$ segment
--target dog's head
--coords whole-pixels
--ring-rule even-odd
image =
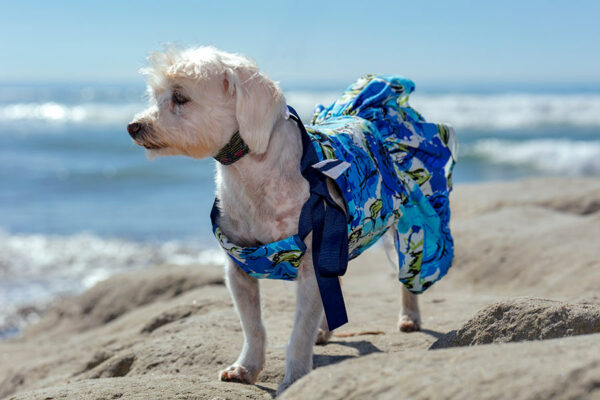
[[[200,47],[185,50],[169,49],[162,53],[152,53],[149,58],[152,65],[141,70],[148,78],[148,90],[152,103],[150,107],[134,117],[127,129],[135,143],[146,148],[150,156],[179,154],[200,158],[216,155],[238,130],[252,153],[261,154],[266,151],[274,124],[285,111],[285,99],[278,85],[260,72],[254,62],[240,55],[223,52],[211,47]]]

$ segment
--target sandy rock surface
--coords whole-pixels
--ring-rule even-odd
[[[289,388],[281,399],[403,399],[582,399],[586,398],[597,399],[600,381],[600,366],[598,350],[589,351],[600,348],[600,335],[588,335],[571,338],[550,340],[541,342],[489,345],[441,350],[421,351],[411,350],[401,353],[389,354],[376,354],[323,368],[318,374],[313,372]]]
[[[459,330],[450,332],[442,337],[432,345],[432,349],[494,343],[515,342],[530,340],[541,340],[596,333],[600,333],[600,305],[594,304],[574,304],[534,298],[519,298],[492,304],[480,311]]]
[[[400,286],[381,249],[373,249],[351,263],[343,284],[350,322],[339,330],[340,335],[371,331],[383,332],[345,337],[334,336],[329,344],[315,347],[314,370],[287,390],[282,398],[491,398],[495,399],[600,398],[600,336],[598,332],[600,296],[600,180],[542,179],[501,184],[459,186],[453,195],[453,230],[456,246],[455,264],[448,276],[420,297],[423,330],[408,334],[395,330],[400,306]],[[0,343],[0,399],[270,399],[283,377],[285,347],[292,329],[295,294],[294,283],[267,281],[261,283],[265,323],[268,334],[267,363],[255,386],[217,382],[217,373],[235,360],[242,345],[241,329],[219,267],[206,265],[189,268],[161,266],[111,278],[85,293],[52,306],[39,323],[29,328],[21,337]],[[436,342],[455,347],[433,350],[429,348]]]

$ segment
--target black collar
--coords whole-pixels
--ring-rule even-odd
[[[232,164],[240,159],[244,156],[249,153],[250,150],[248,146],[241,137],[238,130],[236,131],[227,144],[222,148],[219,151],[214,157],[217,161],[224,165],[228,165]]]

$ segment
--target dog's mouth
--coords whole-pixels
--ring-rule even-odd
[[[146,134],[144,134],[137,137],[133,140],[137,145],[141,146],[148,150],[155,150],[162,149],[168,146],[165,145],[165,144],[155,140],[150,136]]]
[[[156,150],[164,148],[165,147],[161,146],[155,144],[143,143],[144,144],[139,144],[143,147],[148,150]]]
[[[135,144],[144,148],[147,150],[156,150],[164,148],[165,146],[155,143],[143,140],[144,139],[136,139],[132,141],[135,143]]]

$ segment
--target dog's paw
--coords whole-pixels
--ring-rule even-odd
[[[331,337],[332,336],[332,332],[328,330],[323,329],[319,329],[315,343],[318,345],[323,345],[327,344]]]
[[[225,369],[220,372],[219,377],[220,381],[233,382],[237,382],[241,383],[250,384],[254,383],[256,376],[254,376],[243,366],[234,364]]]
[[[404,332],[412,332],[419,331],[420,329],[420,322],[417,320],[412,318],[407,315],[402,315],[399,320],[398,323],[398,330]]]

